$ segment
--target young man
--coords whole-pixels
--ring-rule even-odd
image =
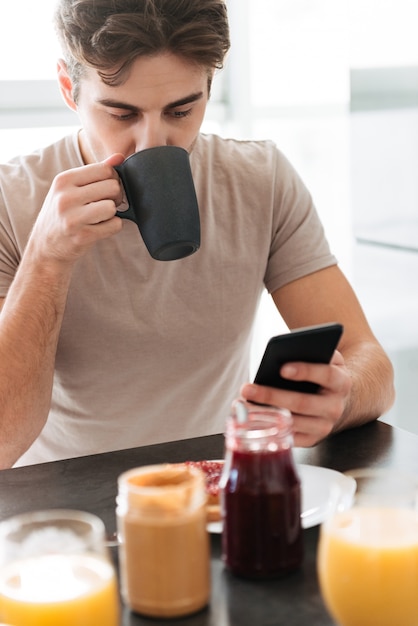
[[[0,168],[0,295],[3,306],[0,323],[0,462],[2,467],[69,457],[222,431],[232,400],[240,393],[249,400],[288,407],[293,413],[296,446],[311,446],[334,431],[373,420],[390,407],[393,396],[392,366],[371,331],[354,294],[330,252],[309,194],[286,159],[271,142],[237,141],[199,134],[214,72],[221,67],[229,45],[226,7],[220,0],[60,0],[55,19],[65,58],[58,63],[58,81],[65,102],[80,115],[81,131],[29,156],[17,158]],[[184,259],[171,262],[154,261],[148,253],[135,225],[114,215],[124,196],[115,167],[132,153],[158,145],[177,145],[189,151],[200,211],[202,238],[200,251]],[[249,351],[254,318],[263,288],[267,288],[289,328],[334,321],[343,323],[346,330],[330,365],[290,364],[281,371],[286,378],[318,382],[323,390],[315,396],[247,384]]]

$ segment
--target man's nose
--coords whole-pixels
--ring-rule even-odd
[[[148,148],[160,146],[168,144],[168,138],[163,125],[160,121],[150,120],[143,124],[142,123],[137,136],[135,140],[136,144],[135,148],[137,152]]]

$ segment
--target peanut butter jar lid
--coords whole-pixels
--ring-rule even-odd
[[[198,508],[205,505],[206,501],[205,480],[203,472],[198,468],[181,463],[175,464],[162,464],[145,466],[131,469],[120,475],[118,479],[118,494],[117,501],[119,514],[131,509],[151,517],[155,516],[168,518],[181,516]]]

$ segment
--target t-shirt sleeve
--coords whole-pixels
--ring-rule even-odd
[[[9,288],[11,284],[20,261],[20,256],[13,233],[13,228],[8,214],[6,210],[1,184],[0,185],[0,298],[4,298],[7,294]]]
[[[73,133],[50,145],[27,155],[20,155],[0,165],[0,298],[5,297],[16,272],[35,221],[40,210],[54,178],[58,173],[73,167],[78,167],[83,164],[78,145],[77,133]]]
[[[274,201],[272,221],[272,238],[269,258],[265,276],[265,286],[270,293],[290,282],[314,272],[336,264],[338,260],[331,252],[323,227],[309,192],[297,172],[282,153],[276,149],[276,161],[274,189]]]

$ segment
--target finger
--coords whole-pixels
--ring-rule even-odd
[[[105,221],[98,222],[97,224],[87,225],[72,235],[72,241],[77,255],[89,247],[96,242],[102,239],[105,239],[119,232],[122,228],[122,220],[114,216],[113,217]]]
[[[124,155],[121,153],[117,153],[113,154],[103,161],[103,163],[108,164],[114,167],[121,164],[125,159]]]
[[[304,448],[312,447],[319,443],[323,438],[319,437],[312,434],[300,433],[294,433],[293,435],[294,447],[297,448],[297,447]]]
[[[321,416],[315,415],[304,415],[292,414],[293,424],[293,429],[294,437],[299,436],[307,436],[319,440],[329,435],[333,428],[334,422]]]
[[[343,355],[337,350],[335,350],[332,357],[330,361],[331,364],[336,365],[344,365],[345,363],[345,361]]]
[[[123,226],[122,221],[120,218],[114,216],[109,219],[105,221],[100,222],[87,228],[91,231],[91,241],[94,242],[100,239],[104,239],[108,237],[121,231]]]
[[[119,153],[112,155],[102,162],[85,165],[67,170],[58,174],[55,180],[58,187],[67,187],[71,185],[82,187],[89,184],[109,179],[119,180],[118,172],[113,168],[123,162],[123,155]]]
[[[109,199],[94,202],[89,204],[85,206],[86,212],[87,217],[88,215],[88,220],[87,224],[92,225],[99,224],[114,218],[115,216],[115,201]],[[115,218],[118,220],[121,218]]]
[[[244,384],[241,389],[241,395],[247,400],[261,404],[287,408],[293,413],[303,414],[307,415],[318,414],[317,412],[323,410],[323,404],[325,399],[317,394],[303,393],[254,384]]]
[[[347,372],[343,366],[334,364],[323,364],[300,362],[285,363],[280,370],[280,375],[286,379],[296,381],[309,381],[318,384],[322,389],[329,390],[336,392],[340,392],[346,390],[347,378]],[[338,355],[335,360],[339,361]]]
[[[341,416],[345,408],[345,403],[347,395],[328,391],[322,391],[316,394],[303,393],[278,389],[252,384],[245,384],[241,389],[241,395],[249,401],[257,402],[261,404],[287,408],[291,412],[293,416],[306,417],[310,419],[322,418],[335,424]]]
[[[120,199],[122,193],[119,179],[110,178],[99,182],[94,182],[79,188],[78,191],[78,197],[80,205],[88,205],[95,202],[99,202],[103,200],[112,200],[115,209],[116,204]]]

